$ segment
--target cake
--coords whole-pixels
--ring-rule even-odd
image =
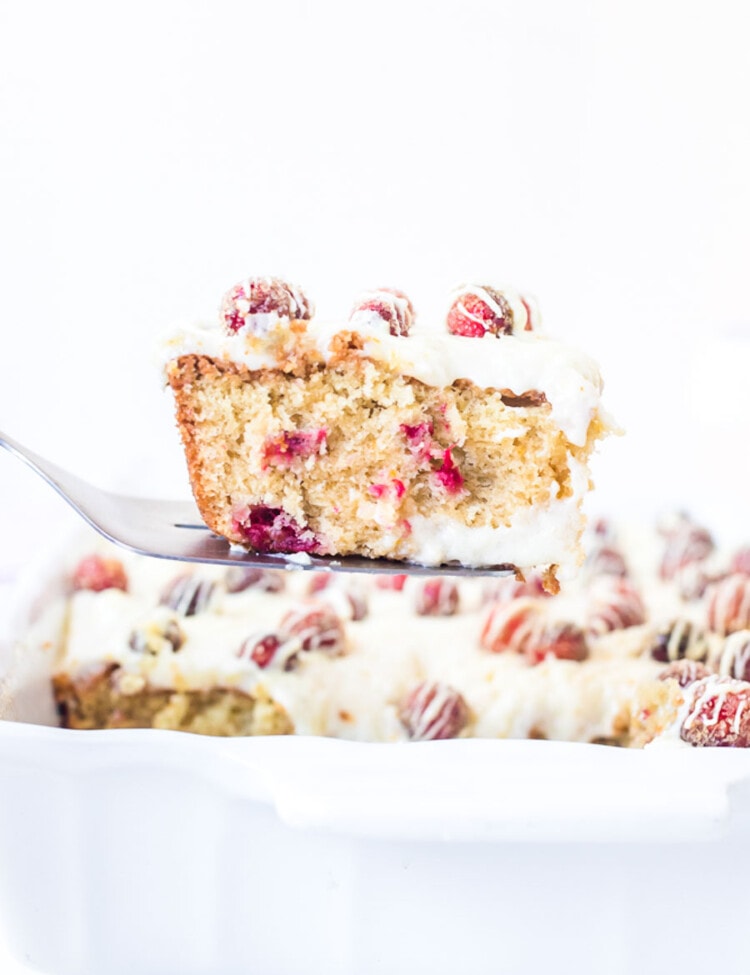
[[[233,287],[224,297],[217,322],[179,330],[164,346],[165,375],[173,393],[193,494],[207,526],[233,544],[261,553],[387,558],[428,565],[511,566],[523,571],[540,568],[553,588],[558,565],[570,573],[581,560],[581,499],[591,485],[587,462],[595,444],[608,428],[600,403],[601,379],[593,361],[541,333],[534,301],[508,288],[464,286],[453,294],[443,330],[419,326],[409,297],[393,288],[369,292],[356,299],[348,322],[332,323],[315,316],[312,304],[301,290],[275,278],[251,278]]]
[[[579,576],[554,595],[545,592],[541,577],[489,579],[392,575],[369,577],[168,563],[117,551],[104,543],[70,566],[63,624],[57,636],[53,684],[62,726],[73,728],[155,727],[220,735],[297,734],[385,742],[464,738],[539,738],[634,747],[663,745],[747,747],[750,742],[750,581],[745,549],[733,556],[715,551],[707,530],[682,517],[667,529],[623,532],[597,521],[586,533],[587,559]]]

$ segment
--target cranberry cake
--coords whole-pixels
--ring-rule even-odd
[[[348,322],[333,324],[315,317],[312,304],[301,290],[275,278],[251,278],[236,285],[225,295],[217,323],[185,329],[168,341],[164,350],[166,378],[172,389],[193,492],[202,515],[210,529],[237,545],[260,552],[381,557],[430,565],[454,562],[474,566],[510,565],[523,570],[538,567],[554,579],[555,567],[578,565],[583,522],[579,503],[591,484],[587,464],[592,448],[608,427],[600,407],[601,380],[591,360],[540,333],[535,303],[510,289],[465,285],[453,295],[443,329],[420,327],[410,298],[396,289],[375,290],[355,300]]]
[[[103,545],[71,566],[64,625],[57,639],[54,689],[62,725],[74,728],[158,727],[219,735],[300,734],[386,742],[454,738],[543,738],[634,747],[658,744],[745,747],[750,743],[750,568],[741,554],[719,555],[707,530],[682,517],[658,532],[619,533],[599,521],[586,534],[587,558],[579,576],[550,596],[539,575],[489,580],[401,575],[357,578],[341,575],[179,565],[117,552]]]

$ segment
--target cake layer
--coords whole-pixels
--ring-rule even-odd
[[[588,483],[585,461],[601,426],[593,421],[586,446],[572,446],[554,422],[548,402],[512,400],[497,390],[481,390],[467,381],[439,389],[389,371],[377,363],[353,357],[327,369],[312,367],[304,377],[277,370],[254,371],[202,357],[183,356],[170,365],[168,376],[177,400],[177,413],[197,503],[209,527],[238,544],[261,550],[381,556],[432,564],[455,560],[468,564],[489,565],[504,563],[525,567],[566,562],[577,546],[582,524],[577,504]]]

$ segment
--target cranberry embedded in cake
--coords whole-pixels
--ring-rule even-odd
[[[276,552],[288,554],[321,552],[321,542],[310,529],[299,525],[296,520],[281,508],[259,505],[245,505],[236,511],[233,518],[233,530],[242,537],[249,547],[260,553]]]

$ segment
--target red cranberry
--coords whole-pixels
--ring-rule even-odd
[[[424,582],[417,594],[416,601],[416,613],[423,616],[451,616],[457,614],[459,603],[459,592],[457,584],[451,580],[439,577],[434,577]]]
[[[710,647],[706,633],[693,622],[686,619],[678,619],[659,628],[654,636],[651,647],[651,655],[656,661],[667,662],[683,659],[698,661],[704,661],[708,658]]]
[[[249,505],[238,510],[233,519],[233,528],[254,551],[261,553],[273,552],[285,554],[321,552],[321,543],[313,531],[298,524],[294,518],[282,509],[263,505]]]
[[[525,649],[526,656],[530,663],[534,665],[541,663],[549,656],[564,660],[581,661],[588,657],[588,649],[585,633],[581,628],[570,622],[550,622],[540,631],[535,640],[529,640]]]
[[[246,279],[232,287],[224,296],[221,307],[221,317],[226,331],[231,334],[239,332],[260,333],[265,330],[265,323],[256,316],[264,316],[273,314],[281,318],[302,320],[312,318],[313,307],[303,292],[298,288],[278,278],[259,277]]]
[[[679,571],[689,564],[703,561],[711,554],[715,546],[712,536],[706,529],[694,524],[683,516],[673,528],[665,529],[666,541],[659,572],[661,578],[665,580],[672,580]]]
[[[466,285],[456,291],[447,318],[448,331],[455,335],[481,337],[489,333],[497,336],[511,334],[516,330],[519,324],[522,328],[531,328],[530,319],[527,311],[523,324],[514,322],[514,313],[510,303],[503,292],[493,287]]]
[[[697,660],[685,659],[673,660],[664,670],[659,673],[658,678],[660,680],[674,679],[684,688],[711,675],[711,672],[705,664]]]
[[[594,636],[599,636],[615,630],[642,624],[646,621],[646,608],[639,593],[629,581],[615,577],[602,577],[593,591],[592,603],[587,615],[587,631]]]
[[[313,456],[318,456],[325,453],[327,433],[325,429],[310,432],[306,431],[284,431],[279,434],[266,438],[262,450],[262,465],[263,469],[270,467],[288,467],[297,459],[303,460]]]
[[[282,572],[238,565],[227,569],[224,579],[226,589],[228,593],[235,594],[251,589],[275,593],[283,591],[285,587],[285,580]]]
[[[729,678],[712,676],[693,683],[688,690],[687,713],[683,720],[680,732],[681,739],[698,747],[750,747],[750,683]]]
[[[190,574],[183,574],[173,579],[164,590],[161,595],[160,604],[167,606],[180,615],[187,617],[201,613],[208,609],[215,590],[215,582]]]
[[[588,656],[588,648],[584,632],[573,623],[547,619],[542,600],[520,597],[509,603],[493,604],[485,621],[480,639],[481,647],[496,653],[510,651],[525,655],[531,665],[541,663],[549,656],[570,660],[581,661]]]
[[[549,594],[545,591],[542,580],[538,575],[530,575],[522,582],[511,576],[490,581],[485,587],[482,597],[482,603],[488,603],[495,602],[506,603],[521,597],[545,597]]]
[[[604,575],[624,578],[628,576],[629,572],[627,564],[623,555],[618,549],[613,546],[605,544],[592,549],[587,557],[585,567],[587,572],[591,575]]]
[[[434,427],[432,423],[426,421],[413,425],[401,424],[399,428],[407,442],[408,450],[416,462],[421,465],[427,465],[432,458]]]
[[[319,599],[326,603],[340,618],[356,621],[360,621],[368,616],[369,610],[368,600],[365,593],[356,588],[352,588],[339,584],[327,585]]]
[[[320,650],[335,655],[343,653],[346,647],[344,628],[340,618],[328,605],[318,602],[310,602],[289,611],[282,620],[279,628],[281,636],[287,639],[295,638],[300,642],[302,651]]]
[[[400,500],[406,492],[406,487],[402,481],[395,478],[386,483],[374,483],[370,485],[369,490],[370,494],[377,499],[381,499]]]
[[[399,709],[399,717],[410,739],[414,741],[427,740],[442,740],[456,737],[467,727],[470,712],[465,700],[459,692],[447,685],[439,682],[425,682],[416,686],[406,697]]]
[[[308,595],[312,596],[323,591],[334,583],[334,575],[329,572],[314,572],[310,574],[307,590]]]
[[[737,551],[732,558],[730,566],[730,571],[734,573],[738,573],[750,575],[750,547],[744,547]]]
[[[264,669],[270,665],[282,644],[282,642],[276,633],[262,633],[252,635],[244,640],[237,652],[238,658],[252,660],[257,666]]]
[[[525,653],[528,644],[536,641],[544,626],[542,606],[539,600],[527,597],[521,597],[507,603],[496,603],[492,605],[486,618],[480,636],[480,645],[485,649],[495,653],[510,651],[518,653]]]
[[[374,319],[382,321],[388,328],[391,335],[398,336],[407,336],[413,323],[415,316],[413,305],[405,293],[399,290],[390,288],[385,288],[363,294],[356,302],[350,314],[350,323],[355,328],[368,324]]]
[[[84,590],[99,592],[112,588],[124,591],[128,591],[128,580],[122,563],[118,559],[104,557],[97,554],[92,554],[81,559],[74,570],[72,577],[72,586],[75,591]]]
[[[172,652],[177,652],[184,644],[186,638],[176,619],[169,619],[165,620],[155,620],[133,630],[129,638],[128,645],[135,653],[157,655],[164,649],[168,648]]]
[[[675,574],[673,580],[680,598],[686,601],[696,601],[702,598],[710,586],[726,577],[727,573],[708,569],[706,561],[689,563],[678,569]]]
[[[720,581],[710,588],[707,595],[707,620],[709,628],[713,631],[723,635],[750,628],[750,577],[735,573]]]
[[[407,580],[408,576],[399,574],[389,574],[387,575],[378,575],[376,578],[376,587],[383,590],[402,591]]]
[[[723,676],[727,676],[745,681],[750,681],[750,630],[741,630],[732,633],[725,638],[716,662],[719,673]]]
[[[452,456],[451,448],[447,448],[443,453],[440,465],[434,472],[434,476],[442,485],[449,494],[459,494],[463,489],[464,483],[464,479]]]

